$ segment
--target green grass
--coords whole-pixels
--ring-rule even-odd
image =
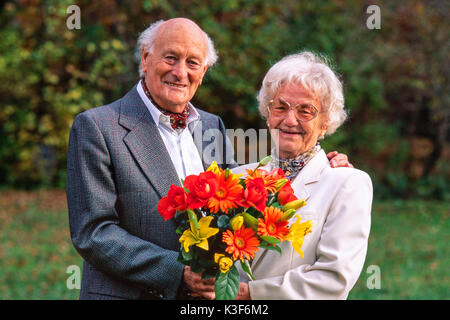
[[[71,290],[67,289],[66,281],[69,276],[66,272],[68,266],[75,265],[82,267],[82,260],[73,247],[70,240],[67,210],[63,192],[52,192],[37,193],[1,194],[0,199],[0,299],[77,299],[79,295],[79,290]]]
[[[449,222],[450,208],[448,203],[412,201],[390,201],[388,202],[375,202],[373,207],[371,232],[369,240],[368,252],[363,270],[357,283],[349,295],[349,299],[449,299],[450,295],[448,274],[450,257],[449,252],[449,244],[450,226]],[[381,272],[381,289],[367,289],[367,281],[372,274],[366,272],[369,265],[378,265]]]
[[[348,299],[450,299],[448,270],[449,252],[448,246],[450,226],[448,220],[450,212],[448,204],[441,202],[402,201],[374,202],[372,217],[372,225],[367,258],[359,279]],[[66,272],[68,266],[75,265],[82,266],[82,260],[72,246],[69,235],[68,219],[64,193],[60,191],[36,192],[38,193],[12,192],[0,193],[0,299],[78,299],[79,290],[67,290],[66,281],[69,276]],[[381,289],[368,289],[366,284],[371,274],[366,272],[369,265],[377,265],[381,272]]]

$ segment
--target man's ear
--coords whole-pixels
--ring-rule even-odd
[[[200,84],[198,85],[202,85],[202,81],[204,76],[205,75],[207,70],[208,70],[208,65],[205,65],[204,68],[202,76],[200,80]]]
[[[141,67],[143,72],[145,73],[147,68],[147,65],[146,61],[148,57],[149,53],[150,52],[146,51],[143,47],[142,49],[141,56]]]

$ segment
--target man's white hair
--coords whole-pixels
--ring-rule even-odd
[[[332,71],[326,58],[319,56],[307,51],[287,56],[271,67],[265,76],[260,90],[257,97],[259,104],[259,110],[263,118],[267,118],[269,101],[275,97],[282,84],[294,82],[300,84],[318,98],[326,115],[325,122],[328,128],[325,134],[330,135],[346,120],[347,114],[344,108],[344,100],[342,84],[335,73]]]
[[[140,34],[138,39],[137,48],[139,55],[139,74],[141,78],[145,75],[142,70],[142,66],[140,61],[143,47],[148,53],[153,53],[155,39],[160,27],[162,26],[165,21],[163,20],[159,20],[150,25],[149,27]],[[218,56],[213,42],[209,36],[202,30],[205,37],[207,48],[205,63],[209,67],[215,64],[218,58]]]

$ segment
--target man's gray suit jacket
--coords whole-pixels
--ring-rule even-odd
[[[172,184],[181,185],[179,178],[161,137],[150,113],[140,97],[135,86],[122,98],[110,104],[83,112],[76,117],[70,133],[67,168],[67,194],[70,229],[72,242],[84,261],[80,299],[138,299],[145,297],[168,299],[180,298],[179,291],[184,266],[177,261],[180,245],[174,221],[165,221],[157,211],[157,203],[168,191]],[[205,168],[215,159],[222,163],[222,167],[234,167],[233,152],[226,138],[224,124],[218,116],[199,110],[201,120],[192,132]],[[204,142],[203,135],[207,129],[222,133],[222,139],[215,134]],[[204,155],[203,150],[214,151]]]

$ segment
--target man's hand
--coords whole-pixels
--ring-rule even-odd
[[[251,297],[249,291],[249,287],[247,283],[245,283],[241,282],[240,285],[238,293],[235,299],[236,300],[251,300]]]
[[[333,168],[342,167],[347,167],[351,168],[355,167],[348,161],[348,159],[347,155],[339,153],[336,151],[332,151],[327,154],[327,158],[328,158],[330,162],[330,166]]]
[[[190,291],[193,297],[202,297],[206,299],[213,300],[215,299],[215,293],[214,288],[215,278],[211,278],[202,280],[202,274],[192,272],[189,266],[185,266],[183,276],[183,280]]]

